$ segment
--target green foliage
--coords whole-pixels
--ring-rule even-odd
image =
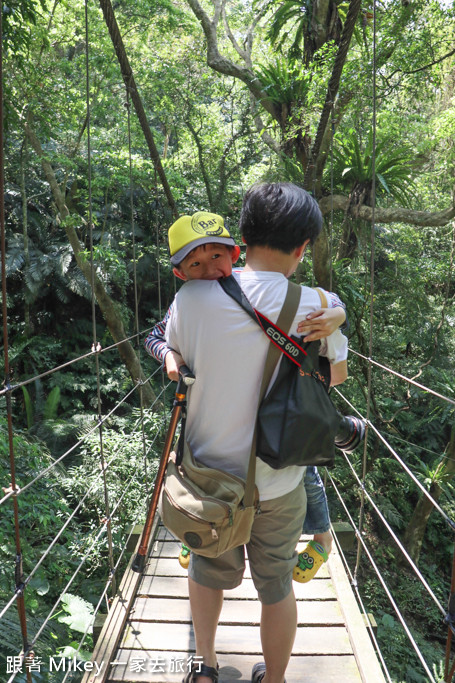
[[[288,31],[293,34],[293,41],[290,48],[290,53],[296,55],[302,50],[305,34],[308,30],[308,28],[311,18],[312,5],[311,0],[288,0],[279,3],[275,0],[270,0],[266,5],[266,9],[271,10],[273,14],[268,30],[267,37],[271,42],[275,46],[279,49],[283,46],[286,40]]]
[[[45,0],[8,0],[8,3],[2,4],[3,44],[5,49],[14,53],[17,58],[26,51],[32,41],[32,30],[36,29],[38,11],[45,9]]]
[[[283,2],[278,0],[265,0],[265,2],[256,1],[256,5],[263,11],[271,12],[271,18],[269,22],[266,37],[274,48],[283,52],[286,47],[291,57],[300,57],[307,43],[313,38],[313,0],[287,0]],[[332,4],[331,10],[341,19],[345,20],[348,3],[339,0]],[[335,18],[331,17],[331,23],[336,24]]]
[[[407,638],[403,631],[401,626],[397,619],[388,613],[383,613],[378,623],[378,638],[381,643],[381,648],[387,656],[387,661],[391,663],[389,670],[395,680],[401,683],[427,683],[428,679],[426,675],[422,673],[422,668],[415,652],[410,646]],[[414,631],[413,636],[426,661],[431,661],[433,655],[419,634]],[[445,683],[442,673],[444,662],[440,660],[432,666],[437,683]]]
[[[342,186],[344,189],[351,190],[358,185],[367,187],[371,193],[373,174],[373,163],[375,168],[376,190],[378,198],[385,196],[396,200],[405,206],[410,206],[415,194],[416,188],[410,169],[412,157],[410,150],[405,147],[397,147],[395,141],[386,137],[382,138],[380,131],[373,151],[373,133],[371,129],[363,147],[356,131],[352,129],[342,135],[337,136],[333,153],[334,162],[333,169],[334,184]]]
[[[89,231],[89,199],[86,124],[84,7],[79,3],[57,3],[42,13],[38,2],[12,0],[5,18],[6,244],[9,347],[13,383],[28,379],[89,352],[92,344],[91,291],[74,259],[63,228],[73,226],[87,260],[92,237],[96,270],[131,333],[137,294],[140,328],[154,324],[166,310],[176,291],[167,251],[167,229],[173,221],[132,106],[129,139],[122,76],[98,8],[89,4],[89,62],[92,236]],[[208,208],[221,212],[234,233],[245,188],[262,179],[303,181],[304,166],[313,143],[348,3],[330,3],[329,23],[316,27],[311,0],[224,3],[235,47],[219,21],[217,35],[221,55],[245,67],[239,52],[251,45],[251,67],[278,112],[275,118],[253,102],[243,80],[214,73],[207,65],[206,46],[199,22],[186,4],[162,0],[144,3],[127,0],[114,8],[151,128],[180,214]],[[450,206],[453,181],[453,57],[443,57],[452,50],[454,10],[441,2],[394,2],[377,8],[376,93],[378,120],[375,185],[379,207],[399,204],[431,212]],[[375,227],[372,357],[453,399],[455,354],[452,251],[450,228],[381,223]],[[100,463],[100,436],[97,430],[61,464],[18,498],[26,573],[30,572],[56,532],[90,489],[83,507],[26,588],[26,605],[33,634],[91,544],[106,514]],[[98,409],[95,363],[91,356],[12,393],[18,484],[23,485],[96,425]],[[453,480],[438,464],[444,456],[453,420],[453,407],[377,368],[372,373],[372,419],[426,488],[436,481],[441,490],[440,504],[450,517],[455,518]],[[349,52],[335,106],[334,192],[372,200],[372,30],[364,7]],[[146,456],[142,446],[136,394],[103,425],[103,451],[113,519],[114,553],[118,553],[135,512],[143,516],[163,435],[163,419],[145,411]],[[428,659],[440,676],[441,625],[438,612],[407,572],[396,568],[397,549],[367,504],[364,535],[414,630],[424,632]],[[370,433],[365,486],[396,533],[403,536],[421,494],[387,450]],[[333,286],[348,306],[350,348],[369,356],[369,253],[365,228],[357,226],[359,239],[352,258],[333,265]],[[417,681],[422,674],[376,579],[362,567],[358,585],[380,624],[380,636],[396,681]],[[453,541],[444,522],[433,512],[427,525],[419,564],[442,604],[446,600]],[[106,415],[132,387],[115,349],[99,355],[101,410]],[[95,604],[107,578],[106,543],[103,536],[71,592]],[[0,591],[4,602],[13,590],[14,549],[10,500],[0,520]],[[69,216],[62,221],[36,155],[24,138],[23,123],[28,115],[67,202]],[[44,637],[46,651],[71,657],[78,646],[69,613],[64,624],[55,619]],[[352,353],[349,359],[350,377],[341,390],[363,414],[366,408],[367,365]],[[333,474],[356,521],[361,498],[348,467],[339,461]],[[327,161],[325,175],[317,179],[315,193],[330,193],[330,151],[325,138],[322,153]],[[10,613],[0,640],[21,645],[18,625]],[[96,308],[96,335],[104,349],[113,342]],[[9,482],[7,436],[2,422],[2,480]],[[337,214],[332,225],[333,252],[337,252],[344,216]],[[331,517],[345,520],[346,512],[331,494]],[[357,473],[363,471],[360,452],[349,458]],[[316,28],[321,31],[323,45],[316,48]],[[137,277],[137,293],[133,290],[133,259]],[[146,373],[157,366],[146,358]]]
[[[277,57],[275,63],[271,63],[266,65],[261,65],[256,69],[256,73],[265,91],[276,106],[287,104],[309,104],[308,97],[310,91],[311,75],[296,61],[290,61],[283,57]]]
[[[106,245],[95,245],[93,249],[93,259],[95,266],[99,266],[102,270],[102,276],[110,279],[118,284],[122,292],[125,292],[128,281],[127,268],[124,259],[124,254]],[[80,255],[83,260],[90,262],[92,257],[88,250],[80,252]]]
[[[46,400],[43,410],[43,416],[44,420],[51,420],[56,418],[58,408],[60,401],[60,386],[55,386],[51,391],[49,395]]]
[[[27,420],[27,426],[30,430],[33,425],[34,421],[34,412],[32,402],[28,390],[26,386],[21,386],[24,398]]]

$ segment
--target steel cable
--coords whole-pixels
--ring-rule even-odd
[[[455,523],[442,509],[406,464],[398,454],[377,429],[371,421],[368,421],[368,425],[374,432],[392,454],[404,470],[441,515],[451,528],[451,529],[455,529]],[[336,387],[335,389],[346,402],[362,419],[367,420],[361,414],[343,395]]]
[[[103,534],[107,529],[110,520],[105,519],[96,536],[93,540],[87,551],[70,579],[63,589],[60,595],[51,610],[46,617],[32,640],[23,654],[24,658],[32,652],[34,646],[38,640],[46,626],[54,614],[63,597],[68,589],[72,584],[94,548]],[[114,515],[116,511],[134,480],[134,475],[133,475],[113,509],[111,514]],[[8,679],[8,683],[13,680],[19,672],[15,672],[12,677]]]
[[[96,425],[84,434],[79,441],[74,444],[49,466],[43,470],[31,481],[22,487],[17,489],[16,495],[20,495],[33,485],[46,474],[56,466],[79,446],[92,434],[98,429],[98,423]],[[101,419],[104,424],[117,410],[134,392],[138,387],[137,383],[114,407],[114,408]],[[15,491],[9,491],[0,501],[0,505],[10,498],[11,496],[15,495]],[[163,391],[160,391],[150,409],[157,403]],[[150,377],[149,379],[159,372],[159,367]]]
[[[355,532],[357,538],[369,560],[370,564],[374,570],[405,632],[425,671],[429,677],[430,683],[437,683],[434,678],[418,646],[407,625],[405,620],[379,570],[364,540],[360,531],[357,527],[348,510],[343,499],[340,494],[336,485],[329,473],[329,477],[336,493]]]
[[[372,356],[368,357],[349,347],[350,352],[365,360],[370,364],[374,365],[398,377],[404,381],[412,385],[445,401],[455,405],[455,400],[447,397],[438,392],[431,389],[422,384],[417,382],[390,368],[374,360],[373,360]]]
[[[368,631],[369,635],[373,641],[376,653],[379,659],[385,674],[389,683],[393,683],[389,673],[375,634],[370,622],[369,617],[362,599],[358,590],[358,585],[354,578],[336,533],[332,527],[332,531],[338,551],[343,563],[345,570],[349,577],[351,586],[355,592],[356,598],[361,607],[362,612],[366,621]]]
[[[149,327],[137,334],[132,335],[104,348],[92,348],[92,350],[73,359],[44,372],[22,381],[14,384],[9,383],[5,388],[0,390],[0,396],[11,394],[12,392],[21,387],[48,376],[56,372],[60,371],[73,364],[96,354],[101,354],[116,348],[125,342],[144,335],[153,328]]]

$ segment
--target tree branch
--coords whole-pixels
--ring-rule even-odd
[[[329,119],[330,114],[338,92],[343,69],[347,56],[352,36],[361,5],[361,0],[350,0],[349,8],[344,25],[332,72],[327,89],[326,99],[322,110],[314,143],[310,156],[308,165],[305,170],[304,187],[309,190],[313,182],[313,175],[314,165],[317,160]]]
[[[203,146],[199,137],[198,130],[197,132],[188,117],[186,124],[194,139],[197,149],[200,168],[203,179],[206,189],[209,206],[210,210],[214,212],[214,204],[212,191],[210,183],[210,178],[205,165],[204,161],[203,150]]]
[[[282,153],[280,144],[266,131],[266,127],[259,113],[254,111],[256,102],[253,100],[251,103],[252,114],[255,125],[260,137],[265,144],[274,152],[279,155]]]
[[[198,0],[186,0],[195,15],[200,22],[204,32],[207,42],[207,64],[216,71],[239,79],[246,84],[252,94],[272,117],[279,121],[279,113],[273,102],[263,89],[258,78],[251,69],[237,64],[220,54],[218,44],[216,31],[219,17],[218,11],[220,8],[219,2],[215,3],[215,12],[213,22],[208,16],[201,6]]]
[[[413,70],[406,71],[401,69],[397,69],[390,74],[387,78],[390,78],[397,73],[401,73],[407,75],[409,75],[423,71],[437,64],[441,63],[441,62],[455,54],[455,48],[442,57],[426,65]]]
[[[455,217],[455,205],[438,212],[420,211],[401,207],[387,208],[375,207],[375,222],[382,223],[388,224],[397,222],[424,227],[436,227],[446,225],[449,221]],[[349,197],[334,194],[333,198],[327,196],[322,198],[319,202],[320,209],[323,215],[327,215],[331,210],[333,201],[333,207],[334,211],[347,211],[349,207],[350,201]],[[372,221],[372,207],[364,205],[356,208],[356,217],[366,221]]]
[[[110,0],[99,0],[100,4],[120,66],[123,80],[130,95],[144,135],[155,170],[160,180],[170,208],[174,217],[178,217],[178,212],[173,195],[166,176],[148,121],[127,55]]]

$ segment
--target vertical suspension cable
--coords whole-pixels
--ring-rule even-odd
[[[376,37],[376,0],[373,0],[373,46],[372,69],[372,178],[371,201],[372,211],[370,241],[370,296],[369,319],[369,359],[372,359],[373,331],[374,279],[375,235],[376,180],[375,178],[376,172]],[[362,483],[359,516],[359,531],[362,533],[365,512],[365,497],[364,490],[366,478],[367,466],[367,453],[369,424],[371,409],[372,377],[372,364],[368,359],[367,389],[366,424],[362,464]],[[357,576],[361,558],[362,546],[358,540],[356,562],[354,572],[354,583],[357,584]]]
[[[334,210],[334,204],[333,200],[334,192],[334,162],[333,149],[335,129],[334,106],[334,102],[332,102],[331,111],[331,128],[330,151],[331,162],[330,183],[331,192],[330,213],[329,242],[329,261],[330,265],[329,274],[329,288],[332,292],[333,284],[333,232]]]
[[[3,333],[4,355],[4,384],[6,389],[10,389],[11,385],[10,379],[7,299],[6,278],[6,246],[4,192],[5,184],[4,161],[4,122],[3,99],[3,25],[2,21],[3,5],[0,9],[0,216],[1,250],[2,298]],[[14,492],[12,496],[16,555],[15,560],[15,587],[16,599],[24,653],[28,648],[28,639],[24,595],[24,584],[22,555],[19,526],[19,511],[17,495],[18,490],[16,482],[15,454],[14,449],[12,415],[11,392],[7,391],[5,395],[7,417],[10,472],[11,477],[10,490]],[[32,683],[30,669],[26,667],[27,682]]]
[[[85,39],[86,43],[85,60],[86,100],[87,124],[87,139],[88,203],[88,213],[90,248],[91,278],[92,333],[93,337],[92,351],[94,352],[97,386],[97,402],[98,424],[100,447],[100,462],[103,480],[104,502],[106,521],[106,530],[108,546],[108,555],[112,592],[114,596],[116,592],[116,584],[113,553],[112,531],[108,491],[107,484],[103,442],[103,426],[101,404],[99,357],[101,346],[97,340],[96,323],[95,290],[95,269],[93,251],[92,189],[91,144],[91,120],[89,70],[89,33],[88,10],[88,0],[84,0],[85,16]]]
[[[158,208],[158,191],[157,174],[155,169],[155,191],[154,214],[155,226],[156,246],[157,260],[156,258],[157,272],[158,302],[159,318],[160,322],[163,319],[162,304],[161,277],[160,272],[160,236],[159,231]],[[162,389],[164,398],[163,403],[163,425],[166,419],[166,395],[165,397],[166,385],[165,371],[163,367],[163,372],[161,373],[162,385]],[[175,284],[175,276],[173,277],[174,285],[174,291],[175,289]]]
[[[133,182],[132,159],[131,126],[131,106],[129,89],[129,85],[126,89],[126,100],[125,105],[127,112],[128,157],[129,161],[129,181],[130,203],[130,212],[133,258],[133,280],[135,311],[135,322],[136,342],[139,364],[141,356],[141,348],[139,316],[137,282],[137,258],[135,234],[134,207],[133,192],[134,186]],[[144,420],[143,382],[140,379],[139,386],[140,414],[143,458],[144,464],[144,474],[145,490],[148,491],[148,478],[147,455]]]
[[[158,303],[160,321],[162,318],[162,295],[161,288],[160,265],[160,237],[159,232],[158,209],[159,202],[158,199],[158,192],[157,173],[155,168],[154,176],[155,188],[155,210],[154,214],[155,218],[156,243],[157,253],[157,272],[158,294]]]
[[[451,653],[451,649],[453,637],[453,633],[455,632],[455,543],[454,548],[452,564],[451,586],[450,591],[448,610],[445,620],[448,626],[448,630],[446,643],[445,662],[445,666],[444,670],[445,674],[444,679],[446,683],[450,683],[453,679],[455,675],[455,657],[449,672]]]

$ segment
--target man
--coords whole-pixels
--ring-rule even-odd
[[[196,460],[245,478],[256,418],[258,397],[269,341],[257,324],[223,291],[217,281],[192,280],[183,286],[176,297],[166,332],[168,345],[181,355],[196,375],[196,381],[190,390],[186,431],[186,437]],[[304,467],[288,467],[277,472],[258,459],[256,463],[256,484],[259,492],[261,513],[255,517],[250,542],[246,545],[253,580],[262,604],[261,621],[261,639],[265,663],[258,663],[253,670],[253,683],[282,683],[294,642],[297,619],[295,599],[292,588],[292,575],[297,555],[295,550],[305,516],[306,498],[302,482]],[[247,247],[245,268],[233,271],[251,304],[275,323],[286,295],[288,277],[293,274],[309,243],[313,243],[322,228],[322,217],[317,204],[305,191],[290,183],[275,183],[253,186],[245,196],[240,221],[242,237]],[[189,591],[197,653],[204,663],[200,671],[192,670],[185,679],[185,683],[216,683],[218,679],[215,635],[225,589],[232,589],[241,583],[244,570],[244,550],[243,545],[213,560],[192,553],[189,568]],[[338,330],[325,340],[320,353],[327,356],[332,364],[332,385],[343,381],[346,376],[347,342]],[[302,287],[301,302],[289,334],[296,334],[297,322],[320,307],[319,294],[310,288]]]

